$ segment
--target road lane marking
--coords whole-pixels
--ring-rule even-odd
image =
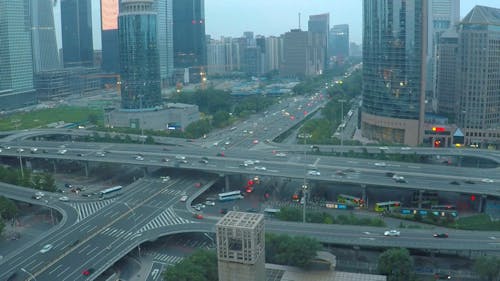
[[[54,270],[49,271],[49,274],[52,274],[56,271],[61,267],[62,267],[62,264],[59,264],[58,266],[53,269]]]

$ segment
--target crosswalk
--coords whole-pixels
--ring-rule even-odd
[[[193,223],[192,221],[182,218],[177,215],[172,208],[167,208],[166,210],[161,213],[148,223],[141,228],[138,232],[140,233],[152,229],[159,228],[165,226],[181,224]]]
[[[108,227],[101,232],[101,235],[106,235],[114,238],[118,238],[121,240],[131,240],[135,238],[140,234],[135,233],[128,230],[121,229],[112,227]]]
[[[152,256],[154,261],[163,263],[167,265],[173,265],[178,263],[184,259],[184,257],[174,256],[166,254],[156,252],[152,251],[154,252],[148,252],[147,255]]]
[[[74,202],[70,203],[71,206],[77,210],[78,216],[76,223],[84,219],[100,210],[102,208],[115,201],[116,197],[111,199],[91,202],[82,203],[78,203]]]

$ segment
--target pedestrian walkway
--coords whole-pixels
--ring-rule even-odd
[[[173,265],[178,263],[184,259],[184,257],[170,255],[153,251],[146,251],[142,253],[144,254],[144,255],[152,257],[154,263],[155,262],[159,262],[163,263],[167,265]]]
[[[161,227],[166,226],[181,224],[193,223],[192,221],[182,218],[177,215],[172,208],[168,208],[141,228],[138,232],[140,233],[142,232]]]
[[[78,202],[74,202],[70,203],[71,206],[76,209],[77,213],[78,213],[78,217],[76,222],[78,222],[84,219],[100,210],[102,208],[108,205],[116,200],[115,198],[111,199],[105,200],[90,202],[84,202],[86,203]]]
[[[131,240],[137,237],[139,234],[132,232],[128,230],[121,229],[119,228],[109,227],[100,233],[100,234],[109,236],[114,238],[118,238],[122,240],[127,240],[127,239]]]

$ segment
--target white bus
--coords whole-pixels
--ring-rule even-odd
[[[218,194],[218,197],[219,201],[227,201],[232,200],[243,199],[244,197],[241,191],[229,191],[231,192],[227,192]]]
[[[114,187],[105,189],[99,192],[99,197],[100,199],[104,199],[116,196],[120,194],[121,194],[122,188],[122,186],[116,186]]]

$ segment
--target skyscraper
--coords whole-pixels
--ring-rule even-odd
[[[425,64],[427,40],[427,0],[416,0],[412,1],[398,0],[363,0],[363,97],[361,121],[362,134],[367,138],[387,143],[396,143],[410,145],[416,145],[422,142],[423,135],[425,84]]]
[[[64,67],[83,66],[93,66],[93,47],[92,24],[92,18],[91,1],[85,0],[61,0],[61,15],[62,37],[63,59]]]
[[[343,24],[339,25],[334,25],[330,31],[330,40],[328,48],[329,48],[329,57],[334,57],[338,60],[341,61],[345,59],[349,56],[349,25],[347,24]]]
[[[21,1],[0,1],[0,109],[4,110],[16,108],[28,105],[35,103],[35,98],[33,86],[33,55],[31,43],[32,38],[30,17],[29,0]]]
[[[102,52],[102,69],[107,72],[114,73],[119,73],[119,53],[117,52],[118,48],[118,22],[119,4],[119,0],[101,0],[101,30]]]
[[[319,74],[323,71],[324,61],[320,58],[324,58],[324,41],[326,38],[320,33],[305,31],[298,29],[292,29],[291,31],[284,34],[283,37],[283,60],[280,69],[280,74],[284,76],[301,77],[305,77]]]
[[[46,70],[51,70],[60,68],[60,63],[56,38],[53,13],[52,0],[31,0],[32,31],[33,59],[35,73]]]
[[[174,59],[174,68],[179,69],[190,68],[190,82],[196,82],[200,81],[201,77],[200,73],[207,70],[203,70],[206,66],[207,62],[206,57],[205,15],[204,14],[204,0],[173,0],[173,37]]]
[[[429,111],[437,111],[436,74],[437,44],[442,33],[447,30],[458,24],[460,20],[460,0],[428,0],[429,2],[428,44],[427,51],[427,67],[426,91],[427,109]]]
[[[459,107],[459,93],[457,90],[458,59],[458,34],[456,29],[452,28],[440,35],[437,52],[436,54],[438,58],[437,60],[436,83],[436,92],[438,108],[438,113],[447,116],[455,116]]]
[[[172,4],[173,6],[172,0],[155,0],[154,5],[154,9],[157,14],[158,24],[158,45],[160,64],[160,74],[162,82],[162,85],[168,85],[173,75],[173,29],[173,14],[172,16],[173,9]]]
[[[157,23],[157,17],[153,7],[154,0],[122,0],[120,13],[118,19],[120,64],[122,107],[124,109],[140,110],[154,108],[161,105],[161,96],[160,75],[159,56],[157,44],[158,40]]]
[[[330,30],[329,23],[330,25],[330,18],[329,13],[324,13],[326,14],[312,15],[309,17],[308,26],[308,31],[311,32],[321,34],[322,39],[320,39],[322,46],[322,53],[319,58],[323,64],[323,69],[326,69],[328,66],[329,59],[327,59],[328,55],[329,29]]]
[[[483,147],[490,145],[500,146],[500,9],[481,6],[475,6],[464,18],[460,24],[459,30],[458,75],[457,79],[458,83],[457,90],[459,94],[459,106],[457,114],[457,124],[464,134],[466,145],[476,145]]]

